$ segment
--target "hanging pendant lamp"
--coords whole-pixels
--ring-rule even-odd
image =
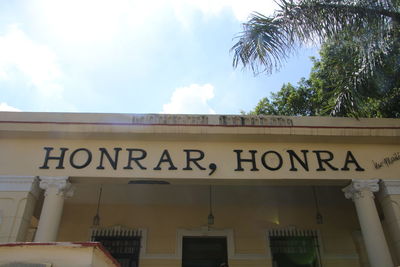
[[[214,224],[214,216],[212,212],[212,187],[210,184],[209,189],[209,213],[208,218],[207,222],[208,220],[208,225],[210,226]]]
[[[100,221],[99,210],[100,204],[102,193],[102,185],[101,185],[99,190],[99,194],[97,206],[96,214],[93,218],[92,224],[95,228],[96,227],[100,225]]]
[[[322,215],[319,210],[318,200],[317,198],[316,189],[314,185],[312,188],[313,189],[313,193],[314,199],[316,210],[316,220],[317,224],[323,224],[323,219]]]

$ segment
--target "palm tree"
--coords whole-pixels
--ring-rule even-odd
[[[292,55],[296,50],[311,43],[317,44],[328,43],[332,46],[345,47],[354,58],[354,64],[351,70],[344,72],[345,85],[335,90],[334,94],[336,99],[334,112],[346,108],[350,110],[357,116],[358,107],[362,101],[364,94],[363,89],[370,79],[374,77],[380,68],[391,67],[392,78],[400,79],[400,0],[277,0],[280,9],[269,17],[254,12],[249,21],[243,24],[244,30],[239,34],[237,43],[231,49],[234,53],[233,62],[234,68],[241,64],[252,69],[255,74],[263,72],[271,73],[281,68],[286,59]]]

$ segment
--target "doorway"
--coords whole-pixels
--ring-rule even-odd
[[[220,267],[222,263],[227,263],[228,258],[227,255],[227,237],[197,237],[183,237],[182,250],[182,267]]]

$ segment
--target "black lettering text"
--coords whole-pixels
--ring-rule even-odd
[[[295,167],[294,161],[294,157],[300,165],[307,171],[309,171],[308,162],[307,156],[308,150],[301,150],[301,151],[303,154],[303,159],[302,159],[292,150],[287,150],[287,152],[289,155],[291,166],[290,171],[295,171],[299,170]]]
[[[91,162],[92,160],[92,154],[88,149],[84,148],[79,148],[72,152],[69,160],[70,162],[70,164],[73,168],[80,169],[87,167]],[[76,164],[75,159],[76,154],[80,152],[86,152],[86,157],[87,155],[86,161],[81,164],[81,165]]]
[[[196,165],[198,169],[203,170],[207,169],[203,167],[197,162],[204,158],[204,152],[200,150],[186,149],[183,151],[186,152],[186,167],[182,169],[185,170],[192,170],[192,168],[190,165],[191,161],[194,165]],[[197,157],[193,157],[192,153],[197,153],[198,155]]]
[[[101,153],[100,159],[100,163],[97,169],[105,169],[103,165],[103,163],[104,155],[105,155],[113,169],[116,170],[117,168],[119,151],[123,149],[121,148],[114,148],[115,153],[114,154],[114,160],[111,156],[106,149],[107,148],[99,148],[99,149]]]
[[[129,153],[127,166],[124,167],[124,169],[133,169],[133,166],[132,168],[131,164],[133,160],[139,168],[143,170],[148,169],[142,165],[139,161],[143,159],[147,156],[147,152],[145,150],[141,149],[136,149],[128,148],[126,149]],[[136,157],[133,157],[133,152],[138,152],[142,154]]]
[[[236,152],[237,158],[237,169],[236,167],[235,171],[244,171],[241,164],[243,163],[241,162],[248,162],[252,163],[252,168],[249,170],[253,171],[257,171],[260,169],[257,169],[256,164],[255,155],[257,152],[257,150],[249,150],[250,155],[251,153],[251,158],[249,159],[245,159],[241,158],[241,152],[243,152],[243,150],[234,150],[232,151]]]
[[[332,160],[333,160],[334,156],[332,152],[324,150],[315,150],[311,152],[313,152],[316,154],[318,162],[319,168],[315,170],[320,171],[325,171],[327,170],[323,167],[323,163],[324,163],[331,169],[335,171],[339,170],[329,162]],[[327,155],[327,157],[323,158],[320,156],[323,154]]]
[[[348,168],[348,164],[354,164],[356,166],[355,170],[358,171],[365,171],[358,163],[354,156],[351,152],[352,151],[347,151],[347,153],[344,166],[341,170],[347,171],[351,170]]]
[[[267,169],[273,171],[275,171],[281,168],[283,164],[283,160],[281,156],[278,152],[274,151],[268,151],[264,153],[261,158],[262,165]],[[266,158],[268,154],[275,154],[276,158],[278,159],[278,163],[276,167],[271,167],[271,166],[267,164]]]
[[[44,147],[44,148],[46,151],[45,159],[43,165],[38,169],[49,169],[48,162],[50,160],[54,160],[58,161],[58,167],[57,165],[56,169],[64,169],[63,162],[64,162],[65,152],[69,149],[67,148],[60,148],[61,153],[60,154],[59,156],[50,156],[50,152],[55,148],[51,147]]]
[[[157,165],[154,169],[155,170],[161,170],[161,167],[160,167],[162,163],[169,163],[169,167],[168,170],[177,170],[177,169],[174,165],[170,155],[168,151],[169,150],[164,150]]]

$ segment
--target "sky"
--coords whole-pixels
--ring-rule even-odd
[[[309,56],[318,56],[317,48],[302,49],[288,61],[282,70],[271,75],[262,74],[254,75],[251,70],[232,67],[232,54],[229,50],[235,44],[235,38],[242,29],[242,24],[254,10],[270,16],[276,8],[274,0],[156,0],[150,1],[118,0],[0,0],[0,111],[64,112],[129,113],[223,114],[237,114],[250,111],[260,99],[278,91],[284,83],[297,83],[301,77],[308,77],[312,64]]]

